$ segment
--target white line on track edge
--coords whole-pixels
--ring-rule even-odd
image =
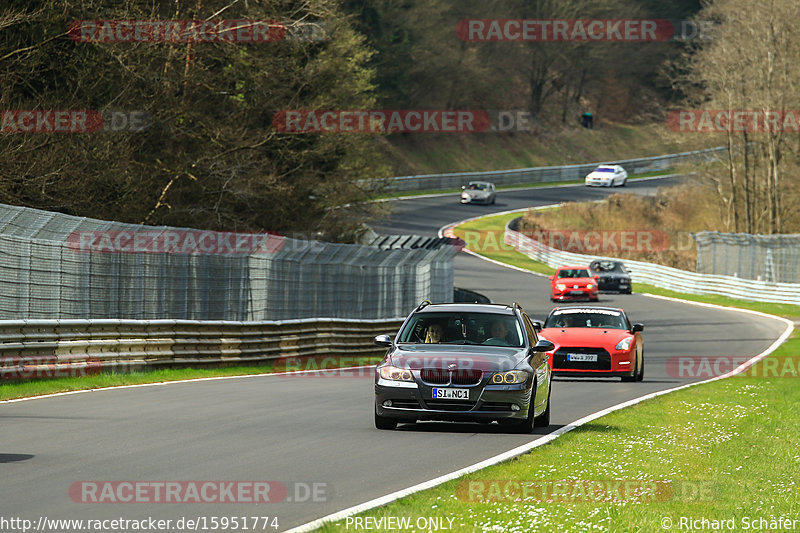
[[[545,444],[549,443],[568,432],[605,415],[672,392],[726,378],[742,372],[774,351],[788,338],[794,328],[793,322],[785,318],[756,311],[654,295],[644,294],[649,297],[665,299],[682,303],[751,314],[781,321],[787,326],[784,332],[770,346],[735,369],[726,374],[709,379],[651,393],[621,403],[588,415],[564,426],[534,441],[466,467],[424,482],[331,514],[288,530],[284,533],[301,533],[314,530],[329,522],[336,522],[349,516],[391,503],[408,495],[437,486],[462,476],[516,457]],[[442,227],[439,231],[441,237],[444,230],[481,217],[475,217]],[[522,270],[484,257],[478,254],[473,254],[482,259],[507,267]],[[488,215],[492,216],[527,210],[527,208]],[[541,206],[540,209],[553,206]]]
[[[368,365],[336,368],[321,370],[304,370],[280,372],[268,372],[253,374],[225,376],[215,376],[158,382],[103,387],[99,388],[76,390],[4,400],[0,400],[0,405],[63,396],[95,392],[159,386],[183,383],[236,379],[242,379],[260,377],[282,376],[306,373],[321,373],[335,371],[341,371],[368,368],[373,368],[377,365]]]

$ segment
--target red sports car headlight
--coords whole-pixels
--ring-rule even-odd
[[[623,339],[615,346],[615,350],[620,350],[625,351],[629,350],[632,342],[633,341],[633,337],[627,337]]]

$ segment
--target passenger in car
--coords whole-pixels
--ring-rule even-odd
[[[425,339],[425,343],[438,343],[442,342],[443,332],[443,328],[441,324],[434,322],[429,325]]]

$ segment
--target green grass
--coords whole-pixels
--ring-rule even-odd
[[[711,295],[699,295],[683,293],[657,287],[652,285],[640,283],[633,283],[634,292],[641,293],[646,293],[683,299],[686,300],[719,305],[723,306],[743,308],[788,318],[800,318],[800,305],[765,302],[758,302],[732,298],[723,296]]]
[[[408,197],[438,194],[456,194],[461,192],[460,188],[452,189],[432,189],[416,191],[393,192],[376,196],[373,200],[381,200]],[[521,184],[501,185],[496,187],[497,191],[544,187],[548,187],[575,184],[583,183],[583,180],[572,180],[568,181],[546,182],[540,182]],[[666,169],[668,170],[657,171],[629,176],[629,181],[645,178],[665,175],[673,173],[675,169]]]
[[[278,362],[254,366],[233,366],[221,368],[192,368],[164,369],[145,372],[117,373],[105,373],[75,377],[68,377],[32,380],[0,381],[0,400],[4,400],[50,394],[62,392],[94,389],[101,388],[192,379],[246,375],[254,375],[298,369],[334,368],[341,363],[345,366],[358,366],[375,364],[381,360],[380,356],[368,357],[349,357],[339,360],[325,358],[324,367],[314,366],[313,360],[304,358],[302,364],[295,360],[278,360]]]
[[[679,530],[681,517],[735,520],[735,531],[743,531],[745,518],[785,517],[799,519],[795,526],[800,527],[800,484],[796,475],[800,467],[800,417],[795,416],[800,405],[797,393],[797,376],[764,378],[755,376],[731,378],[689,388],[642,402],[635,406],[606,415],[520,457],[412,495],[386,506],[363,513],[358,517],[408,517],[414,522],[420,517],[451,517],[453,531],[554,532],[619,531],[642,532],[662,531],[662,521],[672,520],[672,529]],[[792,338],[768,358],[794,356],[800,351],[800,338]],[[345,520],[322,527],[321,532],[346,531]],[[629,481],[615,486],[613,480]]]
[[[466,242],[467,249],[487,257],[510,265],[547,275],[553,274],[556,270],[543,263],[535,261],[503,243],[503,236],[505,225],[511,220],[518,217],[521,213],[512,213],[508,214],[489,216],[465,223],[454,228],[454,234]]]

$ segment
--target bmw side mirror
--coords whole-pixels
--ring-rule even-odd
[[[555,278],[553,277],[555,276],[552,275],[548,276],[548,278],[549,280],[553,280]]]
[[[644,325],[640,323],[637,323],[632,326],[631,331],[633,333],[640,332],[644,330]]]
[[[555,345],[551,342],[545,339],[541,339],[530,349],[534,352],[546,352],[551,351],[555,349]]]
[[[537,320],[533,320],[532,323],[533,328],[537,333],[541,331],[543,326],[542,322]]]
[[[374,343],[379,346],[387,347],[391,347],[393,343],[390,336],[385,334],[383,335],[379,335],[374,338]]]
[[[599,280],[600,275],[599,277],[599,275],[595,275],[592,277],[596,280]]]

